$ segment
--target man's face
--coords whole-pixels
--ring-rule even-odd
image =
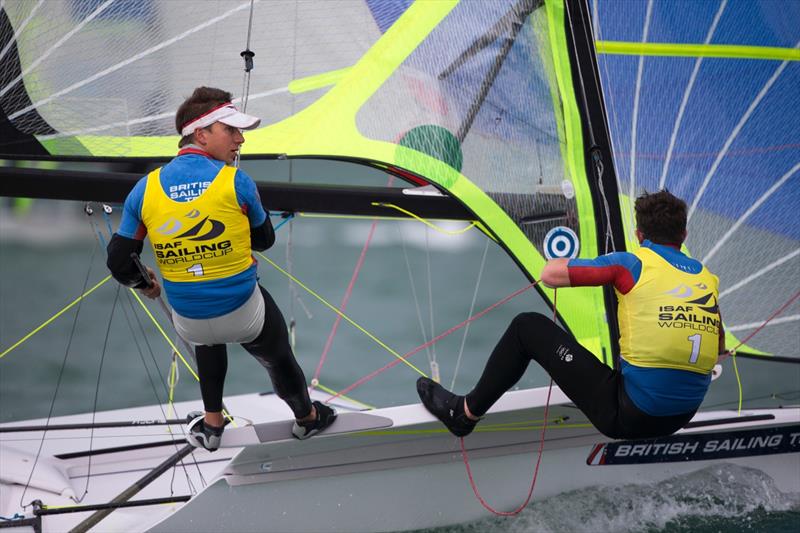
[[[195,139],[198,145],[200,146],[215,159],[223,161],[228,165],[232,164],[238,153],[239,148],[244,142],[244,137],[239,129],[219,122],[216,122],[209,127],[195,131]]]

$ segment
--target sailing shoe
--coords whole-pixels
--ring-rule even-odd
[[[312,404],[316,410],[316,419],[308,422],[302,422],[295,420],[292,430],[292,433],[295,438],[302,440],[306,439],[318,433],[331,425],[335,420],[337,416],[337,411],[333,408],[325,405],[318,401],[313,401]]]
[[[471,433],[477,423],[466,416],[464,409],[464,397],[456,395],[447,390],[439,384],[429,378],[421,377],[417,380],[417,391],[426,409],[444,424],[453,435],[463,437]]]
[[[203,448],[211,452],[215,451],[219,448],[222,434],[224,430],[224,426],[218,428],[204,424],[204,413],[196,411],[188,414],[187,417],[188,430],[187,439],[188,443],[198,448]]]

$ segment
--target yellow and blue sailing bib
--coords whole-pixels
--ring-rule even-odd
[[[141,212],[141,219],[147,229],[158,267],[165,280],[172,282],[192,282],[218,280],[239,274],[253,265],[250,243],[249,222],[237,200],[234,184],[236,168],[224,165],[217,175],[201,195],[190,202],[175,201],[165,194],[160,181],[160,169],[153,170],[147,177]]]
[[[721,322],[718,304],[718,278],[704,267],[698,273],[682,270],[651,249],[643,246],[633,254],[641,261],[641,273],[633,288],[624,294],[616,290],[619,301],[618,316],[620,331],[620,348],[622,357],[630,363],[640,367],[668,368],[708,374],[716,363]]]
[[[620,327],[621,367],[626,393],[640,410],[655,416],[667,416],[685,414],[697,409],[705,396],[710,382],[710,371],[716,360],[720,322],[718,306],[718,280],[698,261],[688,257],[676,249],[645,240],[635,253],[617,252],[591,259],[574,259],[569,262],[570,285],[575,286],[613,285],[619,301],[618,320]]]

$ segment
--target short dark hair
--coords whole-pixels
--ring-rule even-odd
[[[202,86],[195,89],[191,96],[184,101],[179,107],[176,113],[175,122],[176,128],[179,134],[184,126],[189,122],[218,106],[232,101],[232,93],[220,89]],[[181,138],[178,145],[180,147],[190,144],[194,141],[194,135],[190,134]]]
[[[680,245],[684,240],[687,222],[687,207],[686,203],[665,189],[655,193],[645,193],[637,198],[635,202],[635,208],[637,227],[646,239],[658,244],[665,244]]]

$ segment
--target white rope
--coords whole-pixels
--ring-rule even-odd
[[[410,286],[417,314],[418,321],[423,340],[423,343],[426,347],[427,356],[429,361],[431,360],[430,349],[428,342],[427,334],[423,320],[412,272],[407,250],[405,239],[399,224],[394,227],[396,227],[400,236],[403,251],[409,277]]]
[[[486,259],[488,254],[490,239],[486,238],[486,243],[481,262],[470,308],[468,315],[469,318],[473,316],[483,272],[484,272]],[[450,391],[454,390],[456,381],[460,368],[463,353],[471,322],[468,322],[465,327],[452,379],[450,386]]]

